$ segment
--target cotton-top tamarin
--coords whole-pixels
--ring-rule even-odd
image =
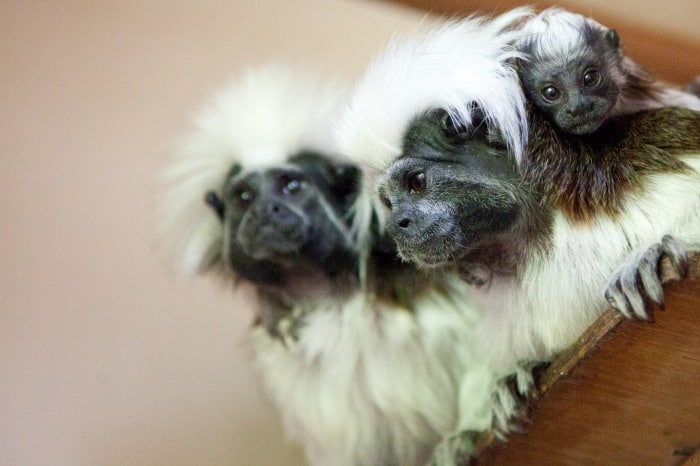
[[[219,95],[196,117],[194,130],[181,143],[179,156],[166,174],[169,183],[163,232],[176,258],[190,271],[212,272],[257,291],[254,325],[249,337],[254,359],[263,386],[282,417],[288,432],[302,443],[311,465],[417,465],[453,465],[471,453],[471,433],[490,429],[505,431],[518,406],[501,374],[494,371],[480,349],[474,331],[479,315],[470,303],[469,289],[458,277],[447,274],[424,274],[398,260],[392,242],[376,237],[377,225],[367,224],[367,248],[361,252],[352,233],[354,200],[360,187],[360,170],[343,159],[331,141],[332,125],[343,99],[345,88],[310,75],[275,65],[250,71]],[[519,372],[521,388],[529,384],[527,373]]]
[[[516,45],[526,55],[518,64],[521,79],[526,95],[536,108],[548,117],[556,127],[565,132],[579,135],[592,134],[609,118],[648,109],[672,106],[684,107],[700,111],[700,98],[679,88],[655,79],[651,73],[624,54],[618,33],[590,18],[558,8],[548,8],[523,24],[524,37]]]

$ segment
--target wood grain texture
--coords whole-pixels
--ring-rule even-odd
[[[615,28],[619,33],[627,54],[652,71],[658,77],[673,83],[686,84],[700,73],[700,44],[665,32],[652,29],[630,22],[624,18],[614,17],[595,11],[579,11],[575,6],[569,5],[565,0],[560,2],[538,2],[536,6],[539,10],[551,6],[558,6],[592,17],[606,26]],[[497,2],[486,0],[393,0],[394,2],[419,8],[437,14],[452,16],[459,16],[474,13],[488,14],[502,12],[517,6],[521,6],[529,3],[516,0],[501,0]]]
[[[695,451],[695,452],[692,456],[688,458],[686,462],[683,463],[683,466],[700,466],[700,451]]]
[[[594,345],[587,339],[584,347],[575,347],[569,352],[570,360],[557,363],[568,369],[548,383],[546,391],[532,406],[528,434],[511,436],[507,442],[491,444],[473,463],[477,465],[687,465],[700,460],[693,456],[700,445],[700,282],[698,278],[700,262],[696,256],[690,268],[694,278],[666,285],[666,309],[656,313],[654,324],[624,321],[607,332],[593,331],[599,341]],[[593,327],[607,328],[610,322],[596,322]],[[611,316],[605,315],[602,320],[607,321]]]
[[[593,325],[586,330],[573,345],[559,355],[547,368],[537,380],[537,387],[540,394],[544,394],[562,377],[568,374],[578,363],[582,359],[620,323],[625,319],[621,313],[609,309],[600,316]],[[685,278],[692,279],[700,279],[700,253],[690,253],[689,258],[689,265],[686,276],[680,276],[670,263],[669,258],[663,258],[660,265],[660,271],[663,284],[668,284]]]

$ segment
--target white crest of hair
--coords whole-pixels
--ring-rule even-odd
[[[429,31],[410,38],[394,38],[372,62],[358,83],[336,130],[341,151],[361,164],[364,173],[363,192],[358,198],[355,210],[355,231],[361,236],[376,213],[381,218],[383,214],[376,198],[375,185],[377,175],[401,154],[404,134],[412,119],[431,109],[444,108],[458,121],[467,124],[471,122],[473,105],[479,105],[489,123],[501,130],[503,137],[513,154],[519,158],[526,140],[524,99],[511,60],[519,55],[512,45],[520,36],[519,25],[533,13],[530,8],[520,7],[493,18],[477,16],[447,21]]]
[[[501,420],[505,423],[513,412],[514,403],[508,391],[501,390],[474,337],[476,314],[464,283],[455,277],[452,290],[446,294],[434,289],[419,296],[412,312],[378,299],[372,294],[358,292],[343,300],[329,299],[307,314],[296,338],[283,341],[273,337],[261,327],[253,329],[250,340],[256,365],[266,391],[282,415],[287,433],[304,443],[309,461],[312,465],[359,466],[389,465],[402,466],[422,466],[429,460],[433,451],[441,442],[464,429],[482,431]],[[494,420],[494,399],[496,395],[506,397],[495,403],[505,411],[497,412]]]
[[[315,150],[329,156],[338,154],[334,140],[331,122],[344,103],[348,89],[338,81],[323,78],[309,71],[278,63],[270,63],[246,70],[229,85],[215,95],[211,100],[193,119],[193,128],[176,144],[174,161],[161,173],[166,192],[160,206],[158,234],[179,271],[189,275],[206,266],[221,239],[220,221],[203,200],[207,190],[221,190],[226,176],[235,164],[240,164],[244,170],[253,170],[284,163],[291,156],[304,149]]]
[[[590,18],[555,7],[551,7],[544,10],[524,23],[522,27],[523,36],[519,41],[527,43],[532,47],[532,59],[536,60],[544,58],[549,59],[559,57],[563,60],[568,60],[573,56],[578,55],[582,50],[583,33],[586,27],[594,29],[607,29],[599,23]]]

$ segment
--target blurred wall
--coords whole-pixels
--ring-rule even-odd
[[[576,9],[584,14],[594,15],[601,14],[628,22],[691,41],[696,44],[700,43],[700,28],[697,24],[700,20],[700,2],[693,0],[666,0],[662,1],[650,0],[620,0],[616,1],[604,0],[562,0],[568,7]],[[616,27],[613,23],[609,27]]]
[[[302,465],[301,453],[284,440],[279,423],[257,390],[242,340],[251,320],[251,308],[227,287],[204,278],[185,283],[171,275],[161,257],[155,253],[151,234],[155,178],[173,139],[187,127],[189,115],[244,66],[276,57],[354,78],[363,69],[368,58],[394,31],[413,29],[423,14],[377,3],[316,1],[155,1],[149,0],[44,2],[19,0],[0,2],[0,336],[0,465]]]
[[[171,141],[186,128],[189,115],[244,65],[278,57],[354,78],[369,58],[393,32],[414,30],[424,13],[381,2],[284,0],[221,2],[210,0],[149,0],[48,2],[4,0],[0,10],[0,465],[284,465],[304,463],[298,449],[285,442],[278,421],[259,393],[248,363],[243,337],[252,317],[246,299],[234,296],[229,288],[203,278],[186,283],[173,277],[153,247],[152,220],[155,176],[165,161]]]

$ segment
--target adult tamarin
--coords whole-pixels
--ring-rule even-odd
[[[523,26],[524,37],[516,46],[527,55],[519,63],[521,81],[528,99],[562,131],[579,135],[591,134],[599,128],[608,118],[641,110],[671,106],[677,106],[700,110],[700,98],[671,85],[655,80],[652,74],[624,54],[616,29],[610,29],[592,19],[557,8],[549,8],[528,21]]]
[[[584,169],[591,159],[562,156],[561,151],[570,149],[546,138],[538,120],[529,120],[529,112],[513,60],[520,55],[510,46],[525,37],[518,24],[529,16],[520,8],[490,21],[474,18],[452,22],[420,37],[392,43],[370,66],[357,87],[338,133],[342,150],[367,167],[368,186],[375,188],[359,198],[357,211],[374,211],[384,216],[386,228],[396,240],[400,255],[422,267],[477,270],[477,280],[486,284],[473,290],[478,309],[488,316],[478,322],[485,349],[504,366],[523,359],[547,360],[574,342],[608,305],[603,292],[607,282],[633,253],[633,270],[639,265],[637,257],[671,233],[688,247],[700,246],[700,148],[692,128],[697,115],[684,109],[664,110],[646,117],[664,126],[663,136],[648,135],[645,149],[635,156],[649,162],[644,168],[611,152],[609,166],[596,160],[591,173]],[[589,195],[576,184],[585,181],[606,190],[624,176],[631,178],[605,199],[614,202],[614,212],[595,206],[584,221],[572,217],[560,202],[572,195]],[[556,176],[572,183],[572,190],[564,191],[551,179]],[[657,166],[650,153],[660,151],[669,164]],[[540,159],[533,155],[548,143],[551,150]],[[649,127],[627,120],[640,131]],[[603,157],[596,149],[583,155]],[[677,263],[682,264],[683,251],[678,251]],[[623,293],[643,293],[623,287]],[[683,129],[673,130],[683,120]]]
[[[256,289],[255,322],[249,337],[260,380],[282,417],[288,432],[302,443],[311,465],[422,465],[431,460],[438,465],[451,465],[470,452],[470,432],[495,428],[505,430],[517,403],[483,354],[473,331],[479,315],[471,305],[467,287],[452,275],[425,275],[397,260],[392,243],[376,239],[367,224],[368,247],[362,257],[367,262],[361,268],[356,239],[349,233],[353,220],[351,207],[359,188],[359,170],[339,156],[335,146],[327,140],[344,90],[310,75],[270,65],[250,72],[221,94],[196,118],[194,131],[184,140],[179,158],[168,171],[170,186],[165,227],[178,258],[191,270],[217,273],[225,278]],[[527,385],[527,375],[521,372],[521,385]],[[362,281],[358,270],[366,270]]]

